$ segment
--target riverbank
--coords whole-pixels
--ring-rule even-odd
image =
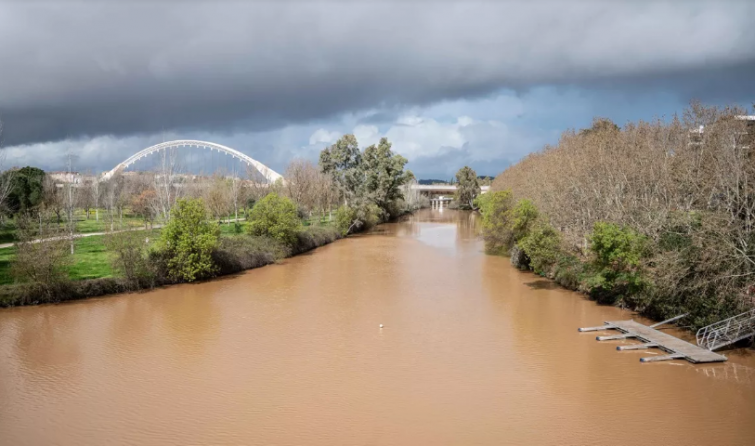
[[[270,237],[258,237],[245,234],[222,234],[217,248],[212,253],[213,262],[217,266],[216,273],[208,280],[271,264],[286,258],[298,255],[342,238],[340,233],[334,226],[309,226],[298,232],[296,241],[292,245],[288,246]],[[64,302],[127,292],[137,291],[181,283],[161,275],[148,279],[137,281],[130,281],[121,277],[103,277],[70,281],[63,284],[54,294],[46,296],[29,284],[11,284],[0,286],[0,307],[10,307]],[[92,268],[99,270],[105,267],[112,274],[109,265],[102,262],[108,260],[103,241],[97,237],[89,237],[87,242],[95,247],[84,252],[84,256],[88,255],[90,250],[99,254],[97,265],[80,258],[78,262],[72,266],[72,270],[78,271],[86,266],[91,274]],[[97,249],[100,244],[102,249]]]

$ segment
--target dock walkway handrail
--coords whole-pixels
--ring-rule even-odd
[[[697,345],[712,351],[750,337],[755,337],[755,309],[709,325],[698,330],[696,334]]]

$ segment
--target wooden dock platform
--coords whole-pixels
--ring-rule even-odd
[[[645,344],[617,346],[617,350],[632,350],[655,347],[669,353],[666,355],[640,358],[640,362],[651,362],[678,359],[685,359],[693,363],[722,362],[728,360],[725,356],[718,354],[657,330],[654,328],[666,322],[648,326],[641,324],[632,320],[626,321],[608,321],[602,326],[597,327],[579,328],[580,332],[611,330],[618,330],[623,334],[611,336],[596,336],[597,341],[636,338]]]

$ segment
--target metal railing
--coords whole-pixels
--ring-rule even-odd
[[[696,335],[697,345],[712,351],[750,337],[755,337],[755,309],[732,317],[709,325],[698,330]]]

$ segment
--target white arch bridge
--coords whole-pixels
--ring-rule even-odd
[[[256,170],[271,183],[284,177],[258,161],[236,150],[223,145],[205,141],[193,140],[175,140],[157,144],[142,150],[120,163],[111,170],[103,174],[102,180],[107,180],[113,177],[117,173],[125,169],[144,157],[163,151],[170,149],[176,149],[194,147],[216,151],[229,155],[252,167]]]

